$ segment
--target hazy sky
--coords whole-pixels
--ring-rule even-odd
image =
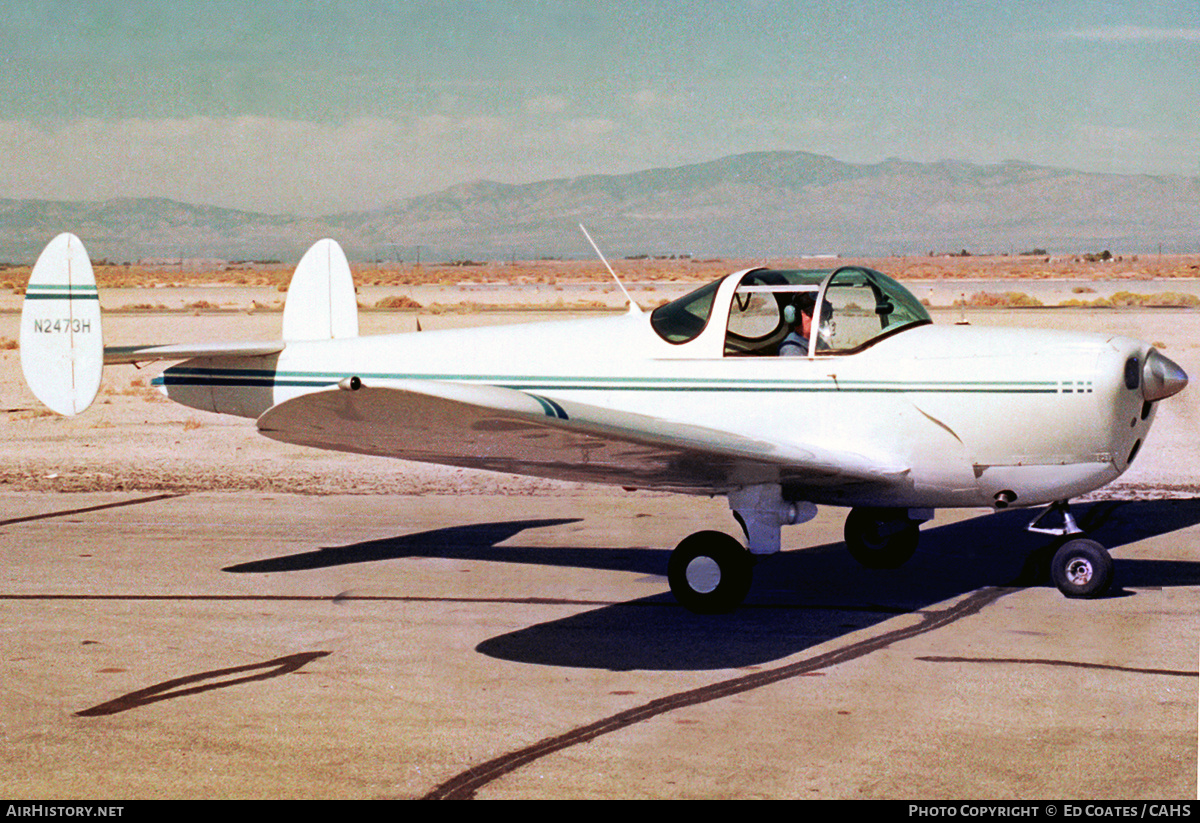
[[[684,164],[758,150],[805,150],[853,162],[955,159],[990,163],[1010,158],[1095,171],[1200,175],[1200,3],[1196,0],[1021,3],[901,0],[779,3],[654,0],[590,2],[258,2],[210,0],[1,1],[0,197],[70,199],[154,196],[271,212],[321,213],[366,207],[480,178],[516,182]]]

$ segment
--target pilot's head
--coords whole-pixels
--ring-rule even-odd
[[[796,295],[790,303],[784,307],[783,317],[786,324],[806,337],[810,335],[813,312],[815,307],[815,295],[808,292],[803,292]]]

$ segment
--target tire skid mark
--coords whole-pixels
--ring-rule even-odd
[[[757,672],[660,698],[511,752],[470,768],[435,787],[422,799],[473,799],[478,790],[493,781],[547,755],[586,742],[676,709],[697,705],[753,690],[853,660],[907,639],[936,630],[977,613],[1009,593],[1020,591],[1022,587],[990,587],[976,592],[944,610],[934,612],[920,611],[921,621],[852,644],[769,670]]]
[[[0,520],[0,526],[5,526],[25,522],[46,519],[90,512],[113,508],[147,503],[184,496],[179,493],[165,493],[152,496],[102,504],[86,507],[45,513]]]
[[[1159,675],[1183,677],[1200,677],[1200,672],[1183,670],[1146,668],[1054,659],[1024,658],[959,657],[951,656],[922,656],[915,659],[926,662],[981,663],[1020,665],[1032,665],[1103,670],[1139,674]]]

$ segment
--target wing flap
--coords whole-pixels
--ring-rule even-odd
[[[752,483],[796,483],[810,487],[832,487],[850,484],[895,484],[908,468],[881,457],[801,443],[780,444],[735,433],[505,388],[436,381],[406,381],[382,387],[325,390],[300,396],[273,407],[258,419],[258,428],[267,437],[301,445],[495,471],[697,493],[719,493]]]

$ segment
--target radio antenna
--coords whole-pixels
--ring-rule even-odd
[[[626,298],[630,306],[631,313],[641,313],[640,308],[623,285],[585,227],[581,222],[578,226],[610,274],[616,282],[619,288]]]

